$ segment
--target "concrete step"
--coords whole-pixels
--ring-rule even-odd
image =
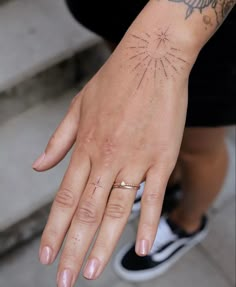
[[[53,198],[68,163],[68,157],[54,169],[45,173],[37,173],[32,170],[31,166],[32,162],[42,151],[50,136],[64,115],[73,96],[78,92],[78,88],[62,96],[57,98],[57,101],[51,99],[45,101],[30,109],[11,120],[0,126],[1,141],[0,148],[0,189],[1,193],[0,208],[0,255],[20,241],[26,240],[41,231],[49,210],[49,205]]]
[[[39,155],[65,112],[71,99],[83,85],[97,70],[104,62],[109,55],[109,51],[102,40],[75,22],[66,7],[63,0],[40,0],[36,1],[24,0],[16,0],[6,1],[0,0],[0,136],[0,188],[1,192],[0,209],[0,255],[16,245],[28,240],[41,232],[46,221],[52,200],[68,163],[68,158],[54,170],[44,174],[37,174],[31,170],[32,161]],[[70,90],[76,86],[74,90]]]
[[[67,9],[63,0],[40,0],[36,1],[24,0],[12,0],[0,3],[0,124],[31,107],[44,99],[61,92],[64,92],[75,85],[80,79],[81,73],[80,64],[82,58],[78,59],[78,54],[95,44],[100,43],[101,39],[78,24],[72,17]]]
[[[52,266],[46,267],[41,265],[38,260],[39,239],[38,237],[24,246],[22,246],[0,258],[0,287],[38,287],[44,286],[51,287],[56,287],[56,277],[57,267],[61,253],[59,255],[56,261]],[[120,280],[114,272],[112,265],[111,263],[106,267],[105,271],[99,279],[95,281],[91,281],[86,280],[81,276],[75,286],[90,287],[109,287],[107,286],[116,287],[134,287],[137,285],[132,285]],[[118,245],[118,249],[128,242],[134,241],[135,235],[132,224],[128,224]]]
[[[198,246],[189,251],[186,255],[165,274],[155,279],[146,282],[131,284],[118,278],[114,271],[112,262],[114,259],[115,251],[110,262],[101,277],[97,280],[93,281],[85,280],[81,275],[75,286],[90,287],[151,287],[155,286],[162,287],[169,287],[173,286],[178,287],[234,287],[235,285],[231,280],[229,272],[232,270],[235,278],[235,253],[233,252],[235,243],[235,205],[233,201],[227,208],[212,219],[211,227],[208,237]],[[56,286],[56,281],[57,267],[61,253],[54,264],[46,267],[41,265],[38,260],[38,252],[40,241],[38,237],[28,244],[8,254],[0,259],[0,286],[9,287],[39,287],[43,286],[52,287]],[[118,250],[126,244],[135,240],[136,228],[134,230],[134,223],[129,223],[126,228],[116,250]],[[227,267],[227,273],[223,272]]]
[[[55,169],[45,174],[35,174],[31,169],[32,162],[42,151],[50,136],[64,115],[72,98],[106,60],[109,52],[103,42],[75,55],[77,56],[71,58],[66,65],[71,72],[78,70],[80,78],[62,85],[62,89],[58,92],[58,87],[51,87],[51,93],[49,98],[39,98],[38,103],[26,108],[24,112],[19,113],[10,119],[0,122],[0,189],[1,193],[0,208],[0,255],[12,248],[32,238],[40,232],[41,232],[46,222],[52,200],[68,163],[68,158]],[[54,73],[52,72],[60,68],[62,73],[67,70],[63,64],[61,68],[52,67],[50,72],[43,72],[46,80],[49,73]],[[73,85],[75,89],[63,93],[63,91]],[[73,60],[77,64],[79,64],[79,68],[73,69]],[[39,91],[45,90],[37,82]],[[75,86],[78,79],[79,83]]]

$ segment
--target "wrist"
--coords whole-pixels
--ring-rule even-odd
[[[207,41],[215,31],[215,27],[210,30],[206,30],[198,18],[203,16],[196,13],[189,19],[185,18],[186,9],[185,5],[181,6],[176,5],[176,3],[166,0],[150,0],[132,24],[128,30],[126,34],[137,33],[145,33],[154,34],[161,30],[164,31],[168,30],[168,35],[169,39],[177,48],[181,50],[187,59],[190,64],[193,65],[201,49]]]

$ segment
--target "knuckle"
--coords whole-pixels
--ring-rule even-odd
[[[174,151],[170,153],[166,156],[166,164],[168,169],[172,171],[174,168],[176,164],[178,158],[179,152],[179,150],[175,151]]]
[[[57,230],[51,226],[46,226],[46,227],[42,235],[41,241],[45,243],[43,244],[46,245],[54,246],[59,236],[57,235],[59,235]]]
[[[143,194],[142,200],[142,204],[147,205],[156,205],[161,203],[162,201],[163,196],[162,195],[160,192],[147,192]]]
[[[74,194],[71,189],[65,188],[63,188],[59,190],[55,198],[55,204],[63,208],[72,208],[74,206],[75,202],[75,198]]]
[[[175,167],[178,155],[170,154],[166,154],[164,155],[163,156],[163,157],[159,159],[159,164],[161,167],[160,166],[159,171],[163,171],[162,172],[170,174],[174,168]]]
[[[75,215],[75,219],[80,223],[89,224],[97,224],[99,221],[99,216],[98,211],[93,203],[89,201],[84,201],[78,208]]]
[[[80,131],[77,137],[77,141],[79,141],[81,148],[82,148],[86,151],[89,150],[90,145],[94,143],[95,141],[96,143],[96,139],[94,129],[90,129],[87,131],[80,130]]]
[[[83,138],[83,140],[84,144],[88,144],[96,140],[95,138],[95,134],[94,136],[93,132],[89,132],[85,134]]]
[[[169,180],[168,179],[169,177],[176,165],[177,158],[176,156],[176,160],[174,156],[163,156],[163,157],[158,159],[158,163],[154,162],[155,167],[148,171],[149,176],[150,175],[157,176],[163,181]]]
[[[102,254],[107,254],[108,248],[107,243],[104,239],[104,237],[102,237],[102,238],[98,236],[96,240],[96,246],[97,250],[100,250],[101,254],[104,253]]]
[[[61,264],[63,265],[67,265],[65,264],[73,262],[77,261],[76,258],[74,250],[74,247],[73,249],[71,248],[69,249],[68,247],[66,251],[65,250],[61,258]]]
[[[171,156],[170,158],[167,158],[166,163],[167,169],[169,174],[168,174],[169,176],[171,172],[172,172],[176,165],[177,160],[177,156],[175,157]]]
[[[157,227],[157,222],[155,222],[152,220],[148,221],[146,221],[142,223],[141,227],[145,232],[147,234],[152,234],[154,230],[155,232]]]
[[[174,148],[170,148],[168,143],[165,142],[160,145],[159,150],[160,152],[158,158],[155,160],[155,164],[157,167],[158,171],[160,168],[159,168],[161,165],[162,169],[168,170],[172,170],[175,167],[179,152],[179,150]]]
[[[113,137],[109,137],[107,138],[106,138],[103,144],[103,152],[105,155],[109,155],[114,154],[115,150],[116,152],[117,146],[115,139]]]
[[[126,209],[121,203],[108,203],[105,213],[105,217],[106,216],[113,219],[120,219],[124,218],[126,214],[127,214]]]
[[[105,166],[109,166],[114,160],[114,158],[117,153],[118,148],[118,144],[116,139],[115,136],[109,136],[111,137],[107,137],[102,143],[100,147],[101,155],[101,160],[104,164]]]

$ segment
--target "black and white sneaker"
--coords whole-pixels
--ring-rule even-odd
[[[121,249],[116,256],[114,262],[114,268],[116,272],[121,278],[131,282],[138,282],[150,280],[162,274],[166,271],[188,251],[197,244],[204,239],[207,233],[207,218],[204,216],[199,230],[193,233],[189,234],[182,230],[175,224],[168,219],[168,217],[162,216],[159,225],[157,234],[152,248],[148,256],[140,257],[135,253],[135,244],[128,244]]]
[[[182,196],[182,192],[181,188],[179,184],[176,184],[172,186],[167,186],[163,203],[162,212],[163,213],[168,213],[172,211],[177,205]],[[131,221],[138,217],[140,213],[141,207],[141,201],[145,186],[145,182],[142,182],[138,191],[137,192],[135,200],[132,209],[129,219],[129,221]]]

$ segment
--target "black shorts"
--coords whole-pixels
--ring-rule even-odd
[[[186,123],[187,127],[207,127],[231,125],[236,124],[236,7],[234,7],[230,14],[222,25],[212,38],[208,42],[201,51],[190,75],[189,86],[189,100]],[[103,0],[97,1],[75,0],[67,0],[68,7],[75,18],[83,25],[112,43],[119,43],[128,28],[139,13],[149,0],[129,0],[107,1]],[[91,10],[97,12],[91,14]]]

